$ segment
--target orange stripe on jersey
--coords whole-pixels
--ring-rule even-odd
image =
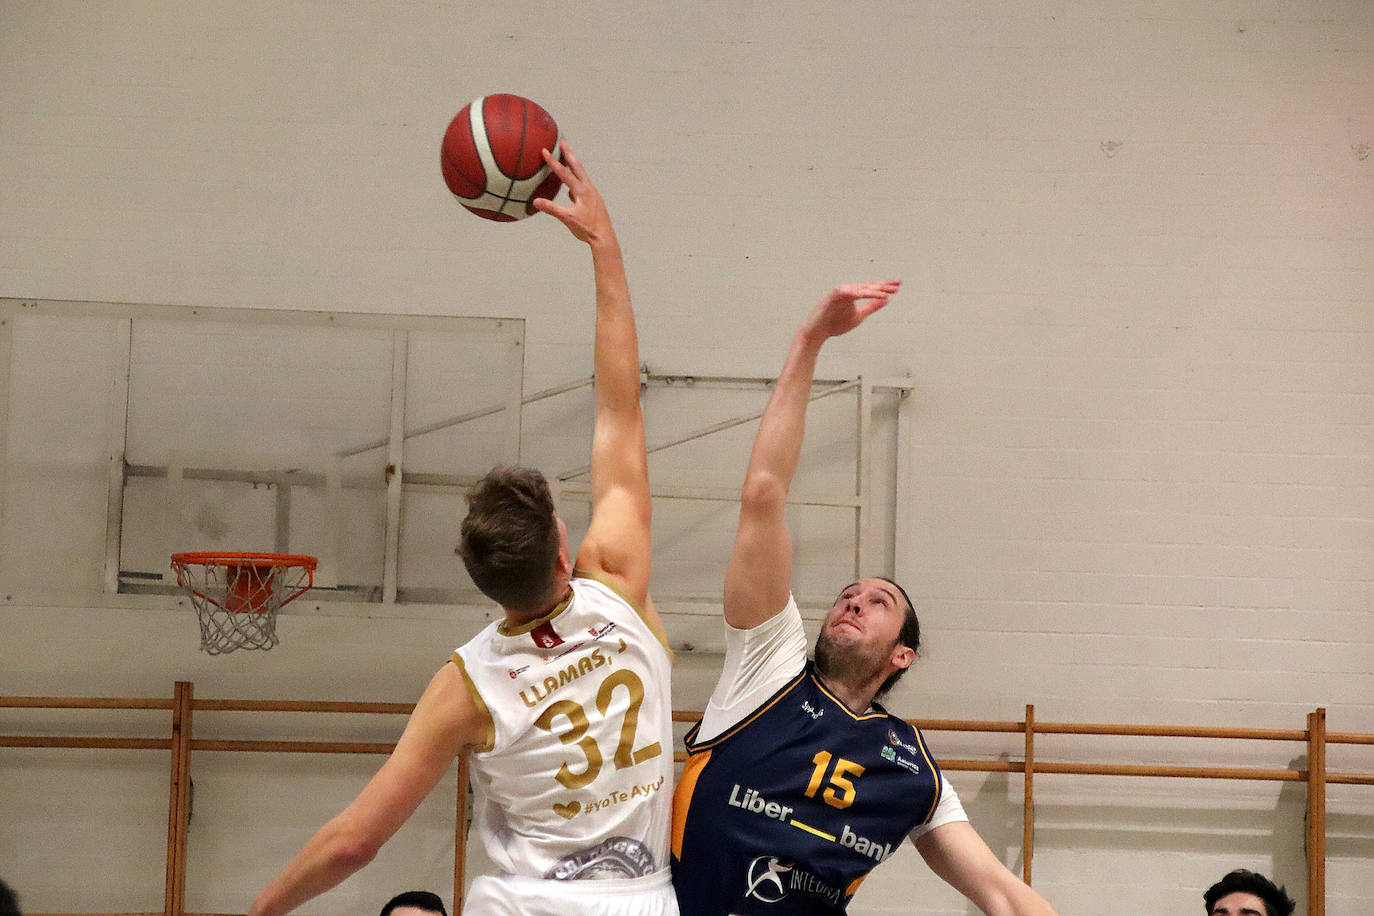
[[[871,871],[863,874],[858,877],[846,888],[845,892],[846,896],[853,896],[857,891],[862,883],[871,872]]]
[[[708,750],[689,757],[673,795],[671,849],[672,855],[680,860],[688,812],[697,781],[702,770],[709,761],[712,753]]]
[[[922,823],[928,823],[933,816],[940,800],[943,795],[943,786],[944,778],[941,771],[936,781],[936,793],[929,809]],[[938,768],[932,759],[925,744],[924,735],[916,728],[917,742],[928,767],[931,772],[938,772]]]

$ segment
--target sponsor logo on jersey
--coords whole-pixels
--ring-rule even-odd
[[[843,902],[843,893],[838,889],[833,887],[812,873],[790,862],[785,862],[774,856],[759,856],[750,862],[746,875],[745,894],[747,898],[770,904],[782,902],[793,891],[823,900],[832,906],[840,906]]]
[[[824,709],[817,709],[810,704],[808,700],[803,700],[801,705],[804,712],[811,716],[813,720],[818,719],[824,715]]]
[[[916,746],[903,742],[897,733],[892,729],[888,729],[888,740],[890,744],[896,747],[907,751],[912,754],[919,754],[920,752]]]
[[[905,769],[914,774],[920,774],[922,771],[921,767],[917,762],[898,756],[893,762],[897,765]]]
[[[581,641],[567,645],[559,652],[548,654],[541,654],[541,659],[546,663],[550,663],[576,652],[588,645],[588,640]],[[594,639],[600,639],[615,629],[617,625],[613,622],[609,622],[598,628],[588,626],[586,630]],[[623,638],[618,638],[619,646],[618,653],[626,650],[626,644]],[[552,645],[545,648],[555,648],[565,642],[561,639]]]
[[[593,638],[600,639],[618,627],[616,623],[612,621],[607,621],[599,627],[586,627],[587,631]]]
[[[923,770],[918,762],[896,754],[892,747],[886,746],[881,749],[880,754],[883,758],[915,774],[920,774]],[[916,746],[903,742],[895,730],[889,729],[888,734],[889,744],[915,755],[920,755],[920,751]]]
[[[770,856],[761,856],[754,859],[750,864],[747,875],[746,896],[767,903],[775,903],[781,901],[787,894],[783,879],[793,870],[794,865],[781,863],[778,858]]]
[[[577,651],[587,645],[587,641],[584,640],[567,646],[562,651],[552,654],[540,656],[547,663],[553,662]]]
[[[530,666],[526,665],[521,667],[508,669],[508,674],[511,679],[516,679],[518,675],[529,669]]]
[[[536,645],[545,649],[550,649],[562,644],[564,640],[554,631],[551,621],[545,621],[530,631],[530,636]]]
[[[879,863],[885,860],[893,852],[890,845],[866,838],[851,831],[848,824],[844,824],[837,842],[844,847],[853,849],[860,854],[868,857]]]
[[[612,791],[605,796],[589,803],[585,806],[581,806],[581,814],[585,816],[607,808],[633,799],[649,797],[660,790],[664,782],[664,777],[660,776],[656,781],[642,784],[637,784],[627,791],[623,790]]]
[[[544,875],[545,879],[564,880],[637,878],[652,874],[657,868],[652,853],[643,842],[629,837],[614,836],[597,845],[564,857],[552,866]]]
[[[736,807],[754,814],[785,822],[794,809],[769,800],[763,796],[755,789],[734,784],[727,803],[731,806]]]
[[[602,654],[601,648],[593,648],[590,652],[559,670],[556,675],[551,674],[543,678],[542,682],[532,683],[519,691],[519,696],[527,707],[534,708],[557,691],[586,674],[611,662],[610,658]]]
[[[810,826],[792,818],[793,808],[768,799],[756,789],[735,784],[732,788],[727,804],[752,814],[789,824],[815,836],[837,843],[877,862],[881,862],[893,853],[891,846],[865,837],[854,832],[847,823],[843,825],[838,836]]]

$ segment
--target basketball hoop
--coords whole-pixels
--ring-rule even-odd
[[[277,610],[312,588],[317,561],[314,556],[242,552],[194,552],[172,554],[171,564],[177,575],[177,584],[187,592],[197,612],[201,634],[200,649],[214,656],[238,649],[270,649],[278,644],[275,628]]]

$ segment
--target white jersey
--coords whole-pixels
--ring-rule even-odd
[[[544,617],[517,628],[494,622],[456,652],[453,659],[464,672],[476,704],[490,714],[494,730],[491,747],[471,755],[471,773],[476,796],[475,828],[486,853],[501,872],[512,875],[563,880],[596,878],[619,879],[645,877],[666,868],[673,782],[673,749],[670,685],[671,652],[639,611],[603,582],[575,576],[570,599]]]

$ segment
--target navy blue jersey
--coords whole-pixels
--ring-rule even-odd
[[[689,758],[674,797],[672,852],[673,879],[683,916],[842,914],[866,874],[896,850],[910,831],[933,816],[942,780],[918,730],[877,706],[867,714],[855,714],[821,684],[809,662],[803,671],[749,716],[713,740],[696,742],[700,722],[685,736]]]

